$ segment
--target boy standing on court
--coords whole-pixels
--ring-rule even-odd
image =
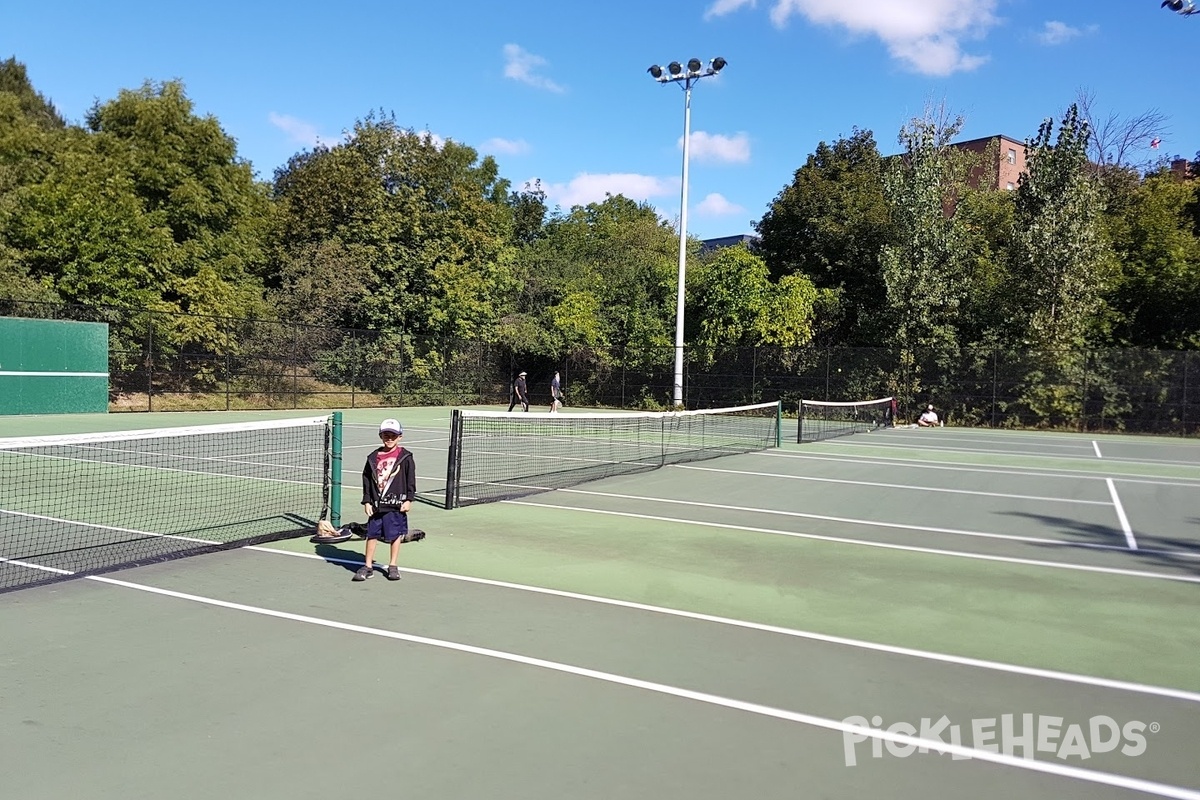
[[[415,464],[412,454],[399,444],[404,431],[397,420],[388,418],[381,423],[379,431],[381,446],[368,455],[363,472],[363,509],[368,518],[364,565],[354,574],[353,581],[364,581],[373,575],[374,550],[378,541],[386,542],[390,548],[390,558],[386,573],[388,580],[400,580],[397,563],[400,545],[408,530],[407,514],[416,490]]]

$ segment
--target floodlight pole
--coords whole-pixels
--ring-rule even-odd
[[[691,87],[692,81],[689,77],[684,83],[684,126],[681,189],[681,202],[679,232],[679,247],[677,281],[676,323],[674,363],[673,404],[675,408],[683,408],[684,338],[686,256],[688,197]]]
[[[685,67],[674,61],[665,69],[655,65],[648,70],[656,81],[663,83],[679,82],[684,92],[684,124],[679,233],[679,252],[678,259],[673,404],[676,408],[683,408],[684,339],[685,305],[687,225],[689,180],[690,114],[691,91],[693,84],[702,78],[715,75],[727,64],[723,58],[712,59],[705,69],[697,59],[691,59]]]

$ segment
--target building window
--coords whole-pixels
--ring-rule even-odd
[[[1014,190],[1015,187],[1013,182],[1007,182],[1005,186],[1006,190],[1010,191]]]
[[[1015,149],[1010,148],[1007,152],[1007,162],[1010,164],[1015,164],[1016,160],[1016,153]]]

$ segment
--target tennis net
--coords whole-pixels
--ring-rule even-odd
[[[544,415],[464,410],[455,410],[452,417],[445,500],[446,509],[523,496],[538,492],[568,487],[611,476],[630,474],[664,466],[765,449],[780,445],[780,404],[776,402],[723,409],[649,413],[560,413]]]
[[[0,592],[73,577],[307,533],[329,509],[334,458],[339,444],[331,417],[322,417],[109,433],[0,439]]]
[[[855,402],[831,402],[808,400],[801,400],[797,436],[798,443],[813,442],[876,429],[887,426],[891,420],[893,397],[887,397],[874,400]]]

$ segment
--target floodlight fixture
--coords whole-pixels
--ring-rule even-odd
[[[663,74],[663,68],[657,64],[653,64],[648,70],[652,77],[657,80],[662,78]]]
[[[719,72],[727,65],[727,61],[721,57],[717,57],[711,60],[711,69],[714,74]]]
[[[692,74],[698,74],[702,68],[702,64],[700,60],[696,58],[692,58],[687,63],[688,72]]]
[[[668,69],[669,73],[673,76],[679,76],[682,71],[682,68],[679,62],[675,61],[669,62]]]

